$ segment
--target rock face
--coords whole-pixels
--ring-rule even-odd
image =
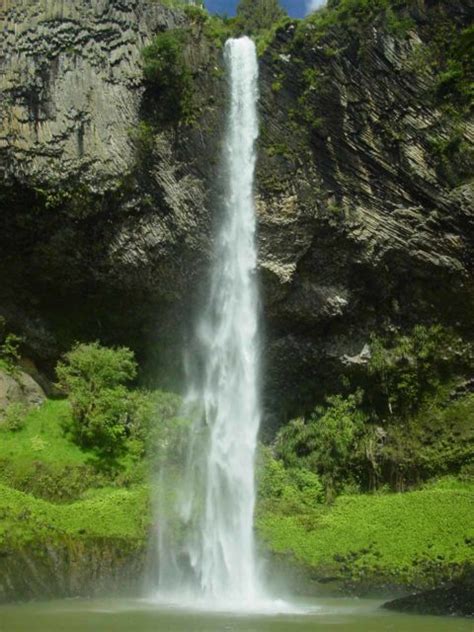
[[[418,3],[419,9],[410,13],[414,26],[403,35],[393,35],[375,21],[359,38],[348,29],[316,38],[309,33],[297,43],[294,26],[282,30],[263,58],[263,133],[259,175],[262,266],[264,272],[267,312],[271,334],[269,365],[288,401],[296,394],[295,407],[305,394],[305,377],[310,401],[314,386],[345,372],[344,359],[366,354],[370,334],[396,327],[406,329],[416,323],[439,322],[471,331],[470,317],[473,305],[473,188],[464,182],[452,184],[441,171],[432,147],[434,138],[450,138],[451,120],[433,103],[434,75],[416,71],[414,61],[426,45],[430,22],[447,19],[451,25],[465,22],[471,2],[451,2],[448,9],[436,3]],[[461,133],[472,142],[473,127],[466,122]]]
[[[18,600],[76,597],[89,597],[107,594],[140,594],[145,560],[144,547],[134,546],[134,542],[105,539],[94,541],[82,541],[78,539],[58,545],[46,545],[42,550],[34,550],[29,546],[22,550],[12,549],[11,553],[5,552],[0,560],[0,603]]]
[[[3,371],[0,371],[0,413],[5,412],[11,404],[22,404],[27,407],[40,406],[45,400],[46,396],[41,386],[28,374],[22,371],[18,371],[15,375],[11,375]]]
[[[33,359],[47,367],[73,339],[95,339],[134,346],[155,375],[178,376],[182,341],[205,280],[213,217],[218,218],[219,183],[215,176],[219,158],[223,103],[222,54],[192,18],[145,0],[75,2],[15,0],[5,3],[0,48],[0,222],[0,310],[27,338]],[[366,346],[371,333],[439,321],[472,336],[473,280],[473,192],[466,180],[444,172],[433,149],[433,138],[450,139],[454,125],[430,98],[435,77],[419,59],[430,40],[430,22],[445,19],[457,28],[467,23],[473,0],[449,2],[413,3],[410,28],[394,35],[378,20],[359,33],[330,31],[320,40],[302,35],[292,23],[281,29],[261,59],[261,133],[258,185],[260,264],[267,343],[265,351],[269,406],[281,418],[311,407],[351,365],[350,360],[370,353]],[[139,131],[149,103],[142,78],[140,50],[158,31],[191,23],[193,42],[189,55],[194,73],[196,122],[155,131],[151,146],[143,153]],[[458,125],[463,142],[472,141],[473,128],[465,121]]]
[[[382,607],[391,610],[410,613],[423,614],[474,617],[474,572],[468,572],[459,580],[429,591],[426,591],[403,597],[385,603]]]
[[[1,18],[2,39],[0,45],[0,120],[1,286],[1,310],[11,325],[25,333],[34,359],[49,362],[74,339],[100,337],[111,342],[121,341],[143,350],[151,340],[172,338],[176,331],[176,306],[189,296],[189,287],[200,275],[199,264],[205,257],[210,220],[206,179],[220,130],[204,134],[197,126],[179,133],[176,129],[158,130],[146,156],[142,156],[141,120],[145,117],[141,51],[157,32],[182,26],[186,20],[183,13],[173,12],[160,3],[136,1],[8,2]],[[198,27],[191,56],[197,92],[200,96],[205,78],[208,93],[218,93],[219,73],[215,72],[216,52],[208,42],[200,42]],[[197,101],[202,125],[218,127],[222,107],[212,105],[207,93]]]

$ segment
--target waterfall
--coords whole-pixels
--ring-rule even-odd
[[[215,240],[208,301],[197,327],[198,368],[191,377],[186,400],[186,411],[193,419],[189,440],[188,453],[178,510],[179,524],[160,525],[160,594],[173,593],[181,598],[187,593],[210,604],[253,604],[260,595],[254,550],[253,521],[255,498],[254,465],[260,417],[259,388],[259,346],[256,229],[254,194],[254,179],[258,130],[257,102],[258,98],[258,65],[255,46],[250,38],[229,39],[225,46],[225,60],[229,83],[229,105],[221,175],[225,182],[225,195],[222,202],[220,221]]]

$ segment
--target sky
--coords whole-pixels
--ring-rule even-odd
[[[291,17],[303,17],[313,10],[325,4],[325,0],[280,0],[281,5],[286,9]],[[206,6],[210,12],[231,15],[235,14],[235,10],[238,0],[205,0]]]

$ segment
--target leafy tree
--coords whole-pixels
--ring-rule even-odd
[[[361,392],[346,398],[335,396],[327,398],[327,407],[317,407],[308,421],[298,419],[291,422],[281,430],[277,438],[277,454],[285,463],[289,467],[305,467],[316,472],[321,476],[325,489],[327,500],[331,501],[336,493],[351,476],[350,468],[351,460],[356,441],[363,427],[366,415],[358,408],[362,397]]]
[[[119,451],[133,423],[133,419],[139,408],[138,398],[127,389],[126,383],[136,378],[137,368],[133,352],[126,348],[106,348],[96,342],[88,344],[78,344],[66,354],[56,369],[59,387],[67,394],[72,408],[74,438],[83,447],[95,448],[112,455]]]
[[[245,31],[249,33],[254,33],[271,28],[277,22],[287,14],[282,8],[277,0],[240,0],[237,10],[238,25]]]

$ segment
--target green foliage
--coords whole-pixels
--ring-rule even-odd
[[[416,412],[426,394],[433,394],[442,383],[463,369],[471,367],[473,362],[473,349],[452,332],[438,325],[429,327],[415,326],[409,335],[397,336],[391,339],[371,338],[371,358],[368,368],[371,388],[366,390],[370,406],[381,415],[389,414],[391,415],[406,416]]]
[[[250,34],[256,34],[263,31],[271,29],[276,23],[286,16],[286,12],[282,8],[277,0],[240,0],[237,9],[237,23],[239,28],[244,32]]]
[[[77,344],[58,365],[56,370],[60,388],[67,394],[72,410],[72,433],[79,445],[100,450],[105,454],[114,455],[123,448],[125,437],[130,434],[130,428],[136,425],[134,418],[145,407],[138,393],[131,394],[125,384],[136,377],[137,366],[132,352],[126,348],[118,348],[114,349],[103,347],[97,343]]]
[[[156,129],[148,121],[140,121],[137,126],[132,128],[130,131],[130,139],[134,142],[136,149],[138,161],[143,162],[152,154],[154,146]]]
[[[290,111],[290,117],[297,123],[303,123],[303,127],[312,131],[317,131],[324,125],[324,119],[319,114],[318,109],[320,106],[320,97],[328,93],[331,88],[329,79],[323,72],[314,68],[306,68],[302,73],[302,87],[300,96],[298,98],[298,109]]]
[[[143,49],[142,54],[144,64],[143,73],[149,90],[158,101],[158,115],[161,123],[167,123],[190,122],[194,114],[193,101],[193,86],[192,75],[185,56],[185,49],[188,39],[188,32],[183,29],[173,29],[157,35],[151,44]]]
[[[457,186],[470,179],[474,169],[474,149],[467,139],[463,126],[459,125],[453,128],[448,136],[429,137],[428,141],[437,162],[437,167],[439,172],[448,182],[452,187]]]
[[[470,25],[459,33],[452,32],[446,43],[447,47],[443,52],[436,48],[437,57],[440,61],[438,67],[440,71],[437,79],[436,94],[441,101],[449,101],[454,98],[458,103],[467,105],[468,108],[472,106],[474,95],[474,26]]]
[[[314,42],[318,41],[332,29],[337,29],[343,36],[351,32],[359,35],[363,28],[372,24],[377,20],[386,27],[389,32],[398,35],[403,35],[413,26],[413,22],[409,16],[400,13],[405,7],[405,3],[401,0],[338,0],[334,2],[328,2],[328,5],[313,13],[300,24],[295,42],[298,46],[302,46],[310,40]]]
[[[341,496],[329,507],[321,507],[305,514],[280,514],[266,511],[257,514],[257,530],[268,547],[275,552],[289,553],[298,561],[316,570],[319,575],[338,577],[351,583],[360,582],[377,586],[384,582],[427,587],[461,575],[463,570],[474,563],[474,551],[471,545],[474,534],[472,528],[474,518],[473,483],[461,486],[439,487],[401,494]]]
[[[0,418],[0,430],[6,432],[16,432],[22,429],[25,425],[27,412],[27,405],[20,403],[11,403]]]
[[[215,46],[219,48],[223,47],[225,41],[236,34],[236,23],[235,18],[223,18],[213,15],[208,15],[203,28],[204,34]]]
[[[12,333],[7,333],[5,320],[0,316],[0,369],[10,374],[16,373],[18,361],[20,357],[19,348],[22,342],[22,338]]]
[[[383,443],[372,450],[369,461],[373,464],[375,477],[390,482],[391,486],[400,491],[411,485],[448,473],[458,474],[474,463],[474,395],[467,395],[451,402],[445,394],[441,393],[427,401],[413,417],[406,421],[388,426],[385,430]],[[371,429],[368,427],[365,434],[366,442]],[[366,455],[369,455],[366,444]]]
[[[276,453],[288,467],[304,467],[319,474],[324,484],[327,499],[332,500],[335,494],[350,477],[350,461],[357,437],[361,433],[366,416],[358,407],[361,401],[361,394],[357,393],[346,398],[335,396],[328,398],[326,407],[317,407],[309,420],[298,419],[291,422],[279,432],[276,442]]]
[[[257,469],[259,508],[280,513],[304,512],[321,502],[323,498],[323,487],[318,475],[306,469],[297,467],[287,469],[281,460],[275,459],[268,448],[260,447]]]
[[[71,351],[65,354],[63,359],[56,368],[60,388],[68,395],[85,389],[93,395],[97,394],[101,391],[129,382],[135,378],[137,373],[137,367],[134,357],[133,352],[126,348],[109,348],[101,346],[98,342],[86,344],[76,344]]]
[[[47,401],[39,408],[24,412],[19,428],[12,432],[3,432],[0,443],[0,482],[19,490],[31,493],[39,497],[57,501],[66,501],[76,498],[88,488],[103,484],[107,477],[99,471],[97,457],[89,452],[82,450],[65,436],[63,426],[71,424],[71,412],[67,401]]]
[[[74,538],[77,545],[80,541],[94,538],[123,539],[144,544],[150,519],[148,491],[143,485],[129,490],[105,489],[90,494],[87,498],[73,503],[56,505],[0,484],[0,552],[27,546],[31,549],[33,545],[42,546],[46,544],[66,542]]]
[[[471,375],[473,364],[473,347],[451,331],[435,324],[430,327],[416,326],[407,334],[371,339],[371,357],[364,376],[354,377],[355,385],[346,380],[344,390],[364,387],[353,395],[329,397],[325,407],[318,407],[309,418],[293,420],[281,429],[275,443],[276,454],[288,468],[305,468],[318,474],[323,482],[327,501],[331,501],[335,495],[349,489],[377,490],[385,486],[400,491],[417,485],[433,477],[452,473],[457,474],[474,463],[474,397],[468,392],[470,382],[462,376]]]
[[[183,463],[185,457],[188,433],[190,421],[181,415],[182,401],[178,395],[160,391],[154,391],[141,403],[142,407],[136,416],[137,424],[132,427],[132,436],[137,437],[153,456],[154,461],[159,467],[165,461],[170,465]]]
[[[78,499],[89,488],[127,486],[141,484],[148,478],[151,465],[167,456],[163,444],[157,444],[157,438],[169,437],[169,453],[178,459],[178,453],[175,449],[185,422],[177,416],[181,406],[180,398],[170,393],[130,391],[129,397],[134,398],[135,413],[132,418],[133,425],[129,429],[119,454],[112,460],[100,451],[85,448],[72,441],[68,430],[73,424],[71,408],[67,400],[47,401],[40,407],[29,411],[21,421],[21,429],[8,433],[1,423],[2,434],[0,442],[0,482],[38,497],[57,502],[66,502]],[[150,459],[147,459],[146,445],[150,451]]]

